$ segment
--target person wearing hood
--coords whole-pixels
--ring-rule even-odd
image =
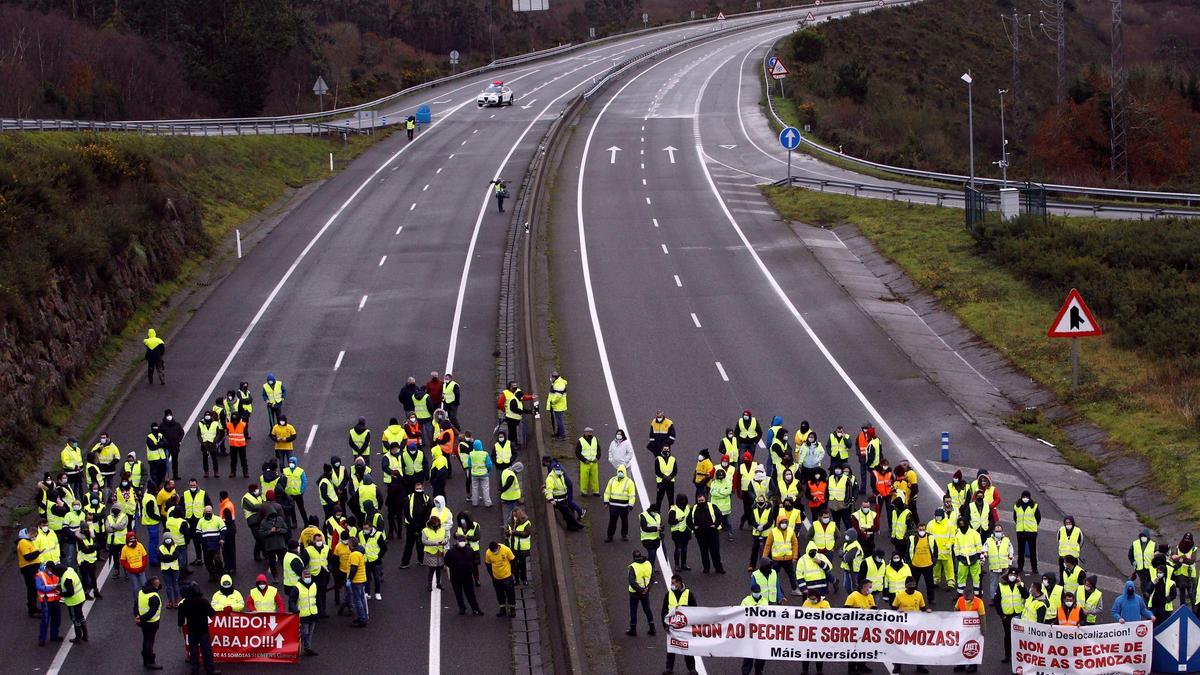
[[[354,426],[347,431],[347,440],[351,453],[352,458],[362,457],[368,464],[370,461],[372,434],[364,417],[358,417]],[[389,424],[384,430],[382,436],[383,453],[391,444],[403,442],[405,435],[397,419],[394,417],[389,419]]]
[[[1197,573],[1197,549],[1191,532],[1187,532],[1182,537],[1174,552],[1168,557],[1173,569],[1173,577],[1177,585],[1181,604],[1192,605],[1195,596]]]
[[[717,510],[721,528],[726,531],[728,539],[732,542],[733,538],[730,517],[732,511],[733,469],[729,464],[729,456],[722,456],[721,465],[716,468],[714,477],[710,484],[710,501]]]
[[[792,451],[789,439],[789,430],[781,425],[772,426],[771,440],[768,445],[769,475],[774,478],[782,469],[786,458],[792,455]],[[776,420],[781,419],[776,416]]]
[[[611,442],[608,448],[608,460],[614,471],[620,466],[624,466],[628,469],[631,465],[633,461],[633,452],[632,445],[623,429],[617,429]]]
[[[276,492],[269,489],[266,493],[266,498],[259,510],[260,519],[257,528],[263,552],[266,557],[272,578],[279,578],[279,570],[291,531],[282,507],[276,500]]]
[[[760,494],[755,499],[751,508],[750,519],[752,531],[752,537],[747,572],[753,572],[756,564],[760,559],[765,546],[768,535],[772,528],[772,517],[773,508],[766,496]]]
[[[1157,546],[1148,528],[1143,528],[1139,535],[1132,543],[1128,552],[1128,559],[1140,584],[1141,592],[1144,596],[1148,595],[1151,582],[1152,559]]]
[[[1111,615],[1116,622],[1123,624],[1129,621],[1155,620],[1155,615],[1147,606],[1142,596],[1136,592],[1134,582],[1130,580],[1125,582],[1123,593],[1114,600],[1111,610]]]
[[[287,397],[287,391],[282,381],[278,380],[273,373],[268,372],[262,388],[262,398],[267,406],[267,416],[269,427],[273,428],[278,422],[283,413],[284,403]]]
[[[421,533],[423,556],[422,564],[429,568],[428,585],[427,591],[431,592],[435,584],[438,589],[442,589],[441,573],[444,566],[444,557],[448,543],[446,532],[443,522],[437,515],[431,515]]]
[[[138,592],[146,583],[146,570],[149,564],[149,557],[146,548],[139,542],[135,533],[131,531],[126,534],[125,544],[121,551],[119,560],[129,579],[134,600],[136,601]]]
[[[215,611],[208,600],[194,583],[190,583],[185,587],[183,600],[179,605],[177,620],[178,627],[187,629],[186,646],[193,674],[198,673],[202,661],[206,674],[213,675],[221,672],[214,667],[211,636],[209,629],[209,619],[215,615]]]
[[[166,409],[162,419],[159,424],[159,430],[163,437],[164,443],[168,454],[171,474],[176,481],[182,480],[179,471],[178,458],[182,441],[185,435],[183,427],[175,417],[171,409]]]
[[[636,500],[636,489],[632,480],[627,477],[625,466],[619,466],[615,475],[609,480],[604,491],[603,500],[608,507],[609,515],[605,542],[612,542],[615,533],[618,520],[620,521],[622,541],[628,541],[628,526],[629,514],[633,507]]]
[[[1151,576],[1154,580],[1147,602],[1149,609],[1153,612],[1156,623],[1163,623],[1174,610],[1174,602],[1176,595],[1177,585],[1172,577],[1167,559],[1163,556],[1156,555],[1154,561],[1154,572]]]
[[[970,527],[966,519],[960,516],[957,521],[957,529],[954,533],[953,537],[954,557],[957,569],[957,585],[960,592],[968,583],[978,592],[981,588],[981,558],[985,553],[979,531]]]
[[[243,595],[233,585],[232,577],[228,574],[225,574],[221,577],[218,589],[213,594],[211,600],[211,607],[216,611],[221,611],[230,610],[234,612],[242,612],[245,608],[245,603]]]
[[[809,431],[802,444],[797,444],[795,452],[801,465],[800,476],[801,481],[806,483],[817,470],[823,470],[823,466],[826,456],[826,451],[817,439],[815,431]]]
[[[247,611],[256,613],[285,612],[286,607],[283,595],[273,586],[268,583],[268,578],[264,573],[256,576],[255,585],[246,596],[248,598]]]
[[[550,466],[544,484],[543,495],[557,510],[563,517],[568,531],[578,531],[584,529],[582,525],[577,518],[577,513],[571,502],[567,478],[562,465],[554,461]]]
[[[405,536],[405,545],[400,568],[405,569],[409,567],[412,554],[416,548],[418,564],[423,561],[423,550],[416,545],[420,542],[420,533],[428,520],[431,507],[431,499],[425,494],[423,482],[418,481],[414,486],[406,501],[404,514]]]
[[[145,348],[144,359],[147,365],[148,384],[153,385],[154,374],[157,371],[161,385],[165,385],[165,353],[166,343],[157,334],[156,330],[152,328],[147,330],[147,336],[143,341]]]
[[[136,590],[135,597],[135,615],[134,620],[142,632],[142,653],[144,668],[148,670],[161,670],[164,668],[156,662],[155,645],[156,637],[160,623],[162,610],[162,602],[158,592],[161,587],[161,580],[157,577],[152,577]]]
[[[479,570],[481,545],[480,544],[480,526],[467,511],[460,511],[456,516],[454,531],[455,538],[462,538],[466,540],[471,551],[474,555],[474,567],[472,573],[473,582],[475,587],[479,587]]]
[[[1029,490],[1024,490],[1014,505],[1013,514],[1017,539],[1016,553],[1017,557],[1016,566],[1018,573],[1022,573],[1026,556],[1030,561],[1032,573],[1036,576],[1038,572],[1038,560],[1037,547],[1038,529],[1042,518],[1039,506]]]
[[[470,489],[470,498],[473,507],[478,507],[481,500],[488,509],[493,505],[490,494],[490,475],[495,469],[491,456],[485,449],[481,440],[475,439],[472,443],[470,452],[465,458],[464,467],[470,477],[471,482]]]
[[[718,574],[726,574],[721,560],[719,535],[720,527],[720,517],[716,508],[707,499],[707,495],[703,493],[697,495],[696,502],[689,515],[688,526],[695,535],[700,550],[702,569],[706,574],[712,566]]]
[[[970,485],[965,479],[962,470],[960,469],[955,471],[951,480],[946,486],[945,494],[950,498],[952,509],[956,511],[961,509],[968,500],[970,489]]]

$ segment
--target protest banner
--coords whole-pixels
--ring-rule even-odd
[[[1148,621],[1104,624],[1074,627],[1048,625],[1017,619],[1012,622],[1011,633],[1013,651],[1012,672],[1021,675],[1143,675],[1150,673],[1153,641],[1152,623]]]
[[[953,612],[903,612],[888,610],[820,609],[781,607],[739,607],[680,607],[666,618],[669,628],[668,651],[684,655],[849,663],[886,661],[899,664],[934,665],[980,664],[982,660],[983,640],[979,617],[973,614]]]
[[[284,613],[248,613],[225,610],[210,618],[209,625],[214,661],[226,663],[294,663],[300,659],[299,615]]]

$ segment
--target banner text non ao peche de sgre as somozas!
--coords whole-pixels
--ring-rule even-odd
[[[799,607],[680,607],[666,618],[669,628],[668,651],[684,655],[808,661],[859,662],[885,661],[902,664],[937,665],[979,664],[982,660],[983,642],[979,616],[969,613],[947,612],[918,613],[888,610],[814,609]]]

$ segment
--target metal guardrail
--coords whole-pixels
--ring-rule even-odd
[[[365,128],[364,122],[338,119],[350,114],[379,108],[411,94],[499,69],[540,60],[614,41],[652,33],[717,22],[716,17],[669,23],[653,27],[619,33],[581,43],[573,43],[497,60],[483,66],[408,87],[373,101],[326,111],[261,117],[155,120],[89,121],[49,119],[0,119],[0,131],[65,131],[86,130],[191,135],[235,135],[250,134],[346,132]],[[748,26],[740,20],[752,16],[781,14],[815,6],[810,3],[788,7],[754,11],[728,15],[726,30]],[[371,126],[384,126],[372,120]],[[303,125],[316,125],[311,131]]]
[[[1187,206],[1200,206],[1200,194],[1172,192],[1122,189],[1039,183],[1048,192],[1063,195],[1089,196],[1138,201],[1181,202]],[[965,184],[970,181],[970,177],[957,174],[927,171],[884,164],[846,154],[821,144],[800,133],[800,140],[804,145],[852,164],[897,175],[952,183]],[[771,92],[771,83],[767,78],[766,60],[769,55],[764,55],[762,71],[766,87],[766,96],[770,113],[779,125],[788,126],[780,117],[774,103]],[[975,183],[997,187],[1003,186],[1004,182],[998,179],[975,177]],[[1112,206],[1102,208],[1107,211],[1127,210],[1132,213],[1142,213],[1145,209]],[[1178,211],[1181,215],[1196,216],[1195,212]],[[1170,213],[1171,209],[1158,209]]]
[[[827,191],[858,196],[865,194],[887,195],[893,201],[900,201],[907,197],[915,197],[930,200],[937,206],[943,206],[947,203],[961,205],[965,200],[963,192],[933,190],[933,189],[903,186],[899,187],[875,184],[792,176],[791,183],[814,187],[821,192]],[[1135,216],[1139,219],[1171,217],[1200,218],[1200,211],[1154,207],[1142,207],[1057,201],[1046,203],[1051,210],[1075,212],[1097,216],[1116,214]],[[1000,206],[999,196],[987,195],[986,199],[989,209]],[[772,183],[777,186],[788,185],[787,178]]]

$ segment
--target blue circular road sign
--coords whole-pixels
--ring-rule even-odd
[[[788,150],[793,150],[799,146],[801,137],[799,130],[793,127],[786,127],[780,132],[779,139],[781,146]]]

